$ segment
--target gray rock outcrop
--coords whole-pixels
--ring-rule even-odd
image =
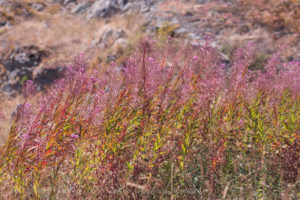
[[[59,78],[62,74],[63,69],[60,67],[53,68],[39,67],[43,59],[49,56],[49,52],[38,47],[33,45],[19,48],[7,53],[7,55],[1,55],[2,59],[0,61],[1,66],[0,77],[0,88],[4,94],[10,96],[14,96],[22,91],[22,86],[26,80],[34,80],[40,88],[42,88],[50,83],[54,80]]]

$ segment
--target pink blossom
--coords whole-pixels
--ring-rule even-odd
[[[37,87],[35,83],[31,80],[27,80],[25,84],[23,89],[23,93],[25,97],[26,98],[31,95],[35,92]]]
[[[77,134],[73,134],[72,133],[71,138],[76,139],[80,138],[79,137]]]
[[[197,56],[193,56],[193,60],[195,60],[195,61],[199,59],[199,57]]]
[[[153,61],[154,59],[155,58],[149,57],[148,56],[148,61]]]

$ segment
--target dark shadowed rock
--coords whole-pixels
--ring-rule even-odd
[[[63,76],[64,67],[59,66],[59,67],[52,68],[48,68],[43,66],[43,67],[36,69],[33,74],[33,79],[35,83],[37,83],[40,88],[43,89],[47,86],[51,84],[54,80],[58,79]]]
[[[55,0],[53,1],[61,4],[65,6],[69,5],[67,4],[75,3],[78,1],[76,0]]]
[[[39,65],[43,58],[48,56],[49,52],[42,50],[35,46],[25,46],[27,47],[22,47],[12,51],[7,54],[3,56],[2,55],[1,63],[8,71],[12,71],[17,68],[28,68],[33,67]]]
[[[116,60],[117,58],[117,56],[115,55],[108,55],[106,59],[106,62],[109,63],[110,63]]]
[[[2,26],[6,26],[11,25],[11,24],[14,20],[14,18],[13,17],[9,15],[4,12],[1,12],[0,10],[0,27]]]
[[[43,11],[46,7],[46,5],[44,4],[38,3],[34,3],[30,6],[33,8],[38,11]]]
[[[67,5],[71,3],[76,3],[78,1],[76,0],[63,0],[63,5]]]
[[[45,86],[50,84],[53,80],[57,79],[61,76],[63,71],[61,67],[51,69],[43,67],[38,67],[41,63],[43,59],[49,55],[49,52],[41,49],[35,46],[25,46],[7,53],[6,55],[2,55],[0,62],[1,66],[2,66],[0,76],[0,87],[3,93],[10,96],[14,96],[22,91],[22,86],[26,80],[34,80],[41,89]]]

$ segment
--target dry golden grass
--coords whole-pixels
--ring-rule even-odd
[[[6,30],[6,31],[0,39],[3,44],[0,48],[2,52],[8,49],[13,49],[17,47],[31,45],[35,45],[47,50],[53,55],[49,57],[48,63],[59,62],[66,62],[73,58],[80,52],[85,52],[92,58],[96,56],[96,54],[103,53],[103,49],[98,49],[91,43],[100,39],[102,35],[107,29],[111,29],[115,30],[121,28],[127,33],[125,34],[134,37],[140,27],[142,26],[143,22],[142,18],[138,15],[131,14],[133,15],[124,16],[116,15],[110,21],[106,23],[102,20],[83,20],[83,16],[67,15],[55,15],[50,18],[36,18],[29,20],[27,20],[14,26],[14,28]]]
[[[83,22],[79,17],[71,16],[55,16],[50,19],[44,20],[36,20],[36,19],[25,21],[22,23],[15,26],[14,28],[7,31],[6,34],[8,41],[7,46],[14,48],[20,46],[35,45],[48,50],[54,54],[55,60],[63,60],[71,58],[80,51],[84,51],[93,38],[97,36],[99,27],[102,27],[103,23],[99,21],[91,21],[87,23]],[[3,51],[5,47],[2,46],[1,50]]]
[[[2,96],[0,96],[0,111],[3,116],[1,117],[0,122],[0,147],[2,146],[7,138],[10,128],[13,119],[12,115],[15,110],[17,105],[23,102],[23,98],[21,95],[14,98],[10,98]]]
[[[15,97],[7,97],[0,93],[0,147],[2,146],[7,138],[16,113],[17,107],[19,105],[24,103],[24,99],[23,95],[20,94]],[[42,92],[37,92],[36,94],[28,99],[27,102],[33,105],[35,105],[38,99],[44,93]]]
[[[247,10],[246,17],[254,21],[255,22],[259,22],[263,24],[267,27],[271,29],[271,30],[286,29],[293,32],[300,32],[300,0],[243,0],[241,1],[237,1],[240,8]]]
[[[8,6],[2,9],[7,15],[12,17],[16,22],[12,28],[5,27],[0,30],[0,52],[4,53],[22,46],[35,45],[50,52],[50,56],[43,60],[43,65],[53,65],[54,63],[65,64],[69,62],[80,52],[85,52],[90,60],[93,66],[102,65],[106,65],[106,57],[113,54],[119,56],[121,60],[132,51],[136,43],[141,37],[143,33],[142,27],[145,22],[141,14],[135,13],[124,15],[115,15],[106,22],[98,19],[90,20],[86,20],[84,15],[74,15],[66,13],[60,5],[52,0],[9,0],[8,2],[18,5],[28,11],[32,15],[30,18],[20,15],[19,11],[12,9]],[[128,44],[117,47],[113,45],[115,41],[109,41],[105,49],[96,44],[107,29],[115,30],[120,29],[124,31],[127,38]],[[45,9],[41,12],[34,10],[30,5],[33,3],[39,3],[45,5]]]
[[[92,68],[100,64],[105,67],[105,63],[100,63],[99,57],[105,58],[110,54],[120,54],[120,60],[124,60],[126,56],[123,54],[128,54],[135,46],[142,34],[141,26],[143,25],[144,21],[141,15],[136,14],[124,15],[126,16],[117,15],[113,16],[107,23],[102,20],[85,20],[83,16],[79,16],[63,14],[58,13],[54,15],[49,14],[52,7],[48,5],[48,8],[42,13],[30,19],[24,20],[20,23],[16,23],[12,28],[7,28],[0,35],[0,53],[4,53],[22,46],[34,45],[51,52],[50,56],[44,60],[41,65],[52,65],[56,63],[65,64],[70,62],[79,52],[85,52],[90,60]],[[4,113],[5,118],[1,119],[0,130],[0,145],[2,145],[7,136],[12,121],[11,116],[17,105],[17,104],[22,103],[22,96],[12,99],[2,96],[0,106],[0,111]],[[124,46],[116,48],[109,46],[104,49],[97,46],[93,45],[93,41],[99,41],[104,32],[109,29],[115,30],[119,29],[123,29],[128,39],[128,44]],[[22,3],[33,2],[28,0],[23,0]],[[52,6],[57,6],[57,4],[53,4]],[[110,43],[112,46],[113,42]]]
[[[257,51],[271,54],[270,53],[275,51],[275,50],[279,51],[281,56],[283,60],[287,60],[290,56],[297,55],[298,51],[297,50],[297,36],[294,34],[289,35],[285,35],[278,40],[275,40],[269,32],[264,29],[260,28],[258,28],[243,34],[235,33],[230,31],[228,32],[224,32],[224,34],[223,35],[219,35],[219,41],[223,41],[223,44],[231,44],[231,46],[236,46],[234,47],[242,46],[248,43],[248,42],[252,42],[255,43],[255,48],[256,46]],[[288,48],[286,48],[286,47],[288,43]]]
[[[97,36],[93,38],[93,41],[99,41],[104,32],[109,29],[113,30],[122,29],[125,33],[127,41],[126,45],[114,45],[114,41],[108,41],[108,46],[105,48],[99,48],[99,46],[92,46],[86,51],[91,59],[91,67],[95,67],[100,64],[105,68],[109,66],[105,61],[106,57],[109,55],[119,55],[115,63],[120,63],[124,61],[127,57],[135,48],[137,43],[142,37],[146,35],[143,30],[143,26],[145,21],[142,15],[135,13],[124,15],[115,15],[111,18],[109,22],[103,23],[102,27],[98,29]]]
[[[159,7],[158,7],[160,11],[165,11],[159,13],[163,15],[168,15],[168,13],[174,13],[182,15],[186,13],[186,12],[195,11],[196,11],[196,9],[199,5],[197,4],[195,0],[190,1],[186,2],[187,1],[169,0],[171,1],[167,1],[161,4],[159,4]]]

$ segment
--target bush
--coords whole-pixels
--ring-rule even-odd
[[[264,71],[250,71],[254,50],[250,44],[247,48],[237,50],[231,67],[227,68],[221,62],[218,54],[207,42],[202,46],[196,47],[192,46],[180,47],[169,41],[162,47],[157,47],[153,41],[148,40],[140,42],[137,52],[131,56],[123,69],[118,70],[114,67],[105,72],[85,73],[88,66],[83,55],[78,56],[73,65],[67,67],[64,78],[59,80],[42,96],[34,103],[31,96],[35,88],[34,83],[29,81],[24,89],[25,101],[19,110],[5,145],[0,151],[0,187],[2,198],[17,199],[45,198],[56,199],[142,199],[214,199],[218,198],[235,199],[250,197],[270,199],[278,199],[282,194],[296,199],[296,192],[299,185],[299,122],[300,118],[299,103],[300,62],[282,63],[276,54],[268,61]]]

